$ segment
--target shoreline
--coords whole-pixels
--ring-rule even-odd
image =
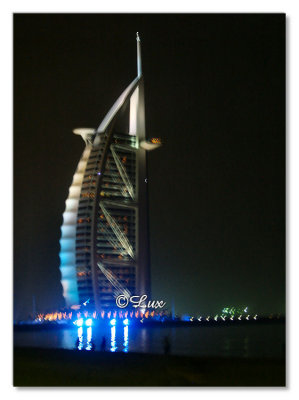
[[[179,327],[215,327],[251,325],[274,324],[285,324],[285,318],[283,317],[277,319],[262,318],[255,320],[232,320],[222,321],[220,320],[216,321],[212,320],[208,321],[175,321],[171,320],[159,321],[152,321],[152,320],[140,322],[140,320],[132,320],[130,326],[139,328],[146,327],[160,328]],[[72,321],[61,322],[51,321],[53,322],[33,323],[14,324],[12,329],[16,332],[22,331],[37,330],[70,329],[76,327]],[[109,320],[103,319],[105,320],[94,320],[93,328],[98,328],[104,325],[105,326],[109,324]]]

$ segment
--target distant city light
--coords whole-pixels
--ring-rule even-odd
[[[125,312],[121,311],[102,311],[99,313],[86,310],[83,312],[79,312],[75,313],[71,311],[60,312],[56,311],[51,313],[43,314],[37,314],[33,322],[35,324],[40,324],[45,321],[50,322],[55,321],[60,324],[66,324],[73,323],[77,328],[91,327],[95,325],[96,321],[103,320],[112,327],[120,324],[125,327],[132,324],[146,322],[150,320],[160,322],[171,320],[174,320],[173,315],[166,315],[154,311],[150,312],[142,307],[143,308],[136,311]],[[244,307],[243,307],[235,312],[226,312],[221,314],[219,313],[215,315],[193,316],[184,313],[182,316],[176,316],[176,319],[187,322],[203,322],[201,323],[223,321],[229,323],[232,321],[257,320],[259,315],[255,314],[248,314],[243,313]],[[267,317],[269,318],[273,318],[273,314]]]

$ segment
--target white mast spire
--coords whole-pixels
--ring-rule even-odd
[[[137,75],[139,78],[142,74],[142,70],[141,55],[141,43],[139,35],[138,31],[137,33],[136,31],[137,48]]]

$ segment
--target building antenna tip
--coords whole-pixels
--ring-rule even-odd
[[[140,41],[139,33],[137,31],[136,33],[136,40],[139,41]]]

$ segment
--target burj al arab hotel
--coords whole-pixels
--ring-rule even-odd
[[[129,296],[146,294],[150,298],[151,287],[150,277],[148,227],[147,162],[147,151],[158,148],[161,144],[158,138],[146,139],[144,104],[144,87],[141,58],[141,42],[137,32],[137,76],[122,93],[110,109],[97,129],[91,128],[78,128],[73,130],[74,134],[81,135],[85,146],[70,186],[61,228],[60,251],[60,267],[64,298],[67,306],[81,304],[89,299],[90,303],[98,310],[116,309],[115,299],[120,293]]]

